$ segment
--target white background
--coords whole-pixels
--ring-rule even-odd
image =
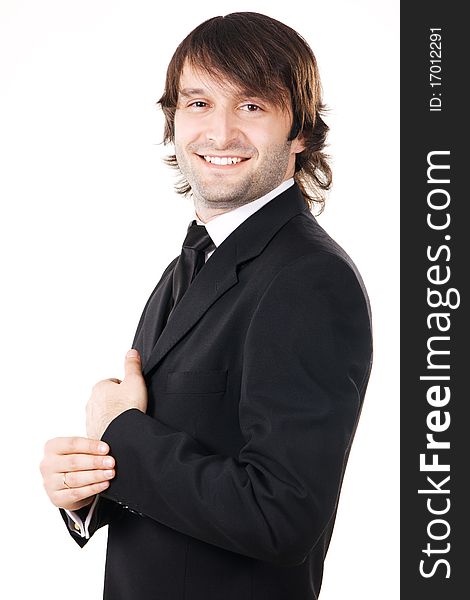
[[[349,252],[362,273],[370,295],[374,317],[375,363],[343,486],[336,525],[325,567],[321,600],[395,600],[398,596],[398,440],[399,406],[398,385],[399,259],[398,64],[399,60],[398,1],[335,0],[275,4],[270,1],[208,3],[125,0],[0,0],[0,148],[1,354],[2,380],[1,445],[1,537],[4,556],[0,592],[1,598],[99,599],[102,591],[107,530],[100,530],[83,551],[71,540],[58,513],[44,493],[38,467],[45,441],[53,436],[84,435],[84,407],[93,383],[106,377],[122,377],[122,365],[144,303],[167,264],[178,254],[192,211],[192,202],[173,193],[174,174],[160,162],[165,150],[160,144],[164,120],[154,104],[162,92],[166,67],[177,44],[200,22],[218,14],[249,10],[265,13],[290,25],[307,39],[318,59],[331,130],[329,152],[333,157],[334,186],[319,222]]]

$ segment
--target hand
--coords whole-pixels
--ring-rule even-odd
[[[45,444],[44,455],[40,465],[44,486],[50,500],[55,506],[69,510],[77,510],[91,503],[96,495],[106,489],[109,485],[109,480],[113,478],[115,474],[114,468],[115,462],[111,456],[106,456],[109,451],[109,447],[106,443],[80,437],[53,438]]]
[[[125,365],[125,376],[123,381],[116,379],[108,379],[100,381],[93,387],[92,394],[87,404],[86,409],[87,434],[89,438],[99,440],[112,420],[125,411],[131,408],[136,408],[145,413],[147,406],[147,388],[141,370],[141,359],[137,350],[133,349],[126,354]]]

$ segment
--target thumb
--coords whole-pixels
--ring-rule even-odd
[[[139,352],[135,349],[130,349],[127,353],[125,359],[125,379],[129,376],[134,375],[142,376],[141,365],[141,361]]]

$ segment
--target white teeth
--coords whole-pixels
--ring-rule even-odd
[[[220,165],[236,164],[242,161],[242,159],[238,157],[228,157],[208,156],[204,156],[203,158],[208,162],[213,164]]]

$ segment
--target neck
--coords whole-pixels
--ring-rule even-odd
[[[220,215],[230,211],[237,207],[214,209],[208,208],[202,205],[197,203],[196,199],[194,199],[195,212],[198,219],[204,223],[208,223],[210,221],[214,218]]]

